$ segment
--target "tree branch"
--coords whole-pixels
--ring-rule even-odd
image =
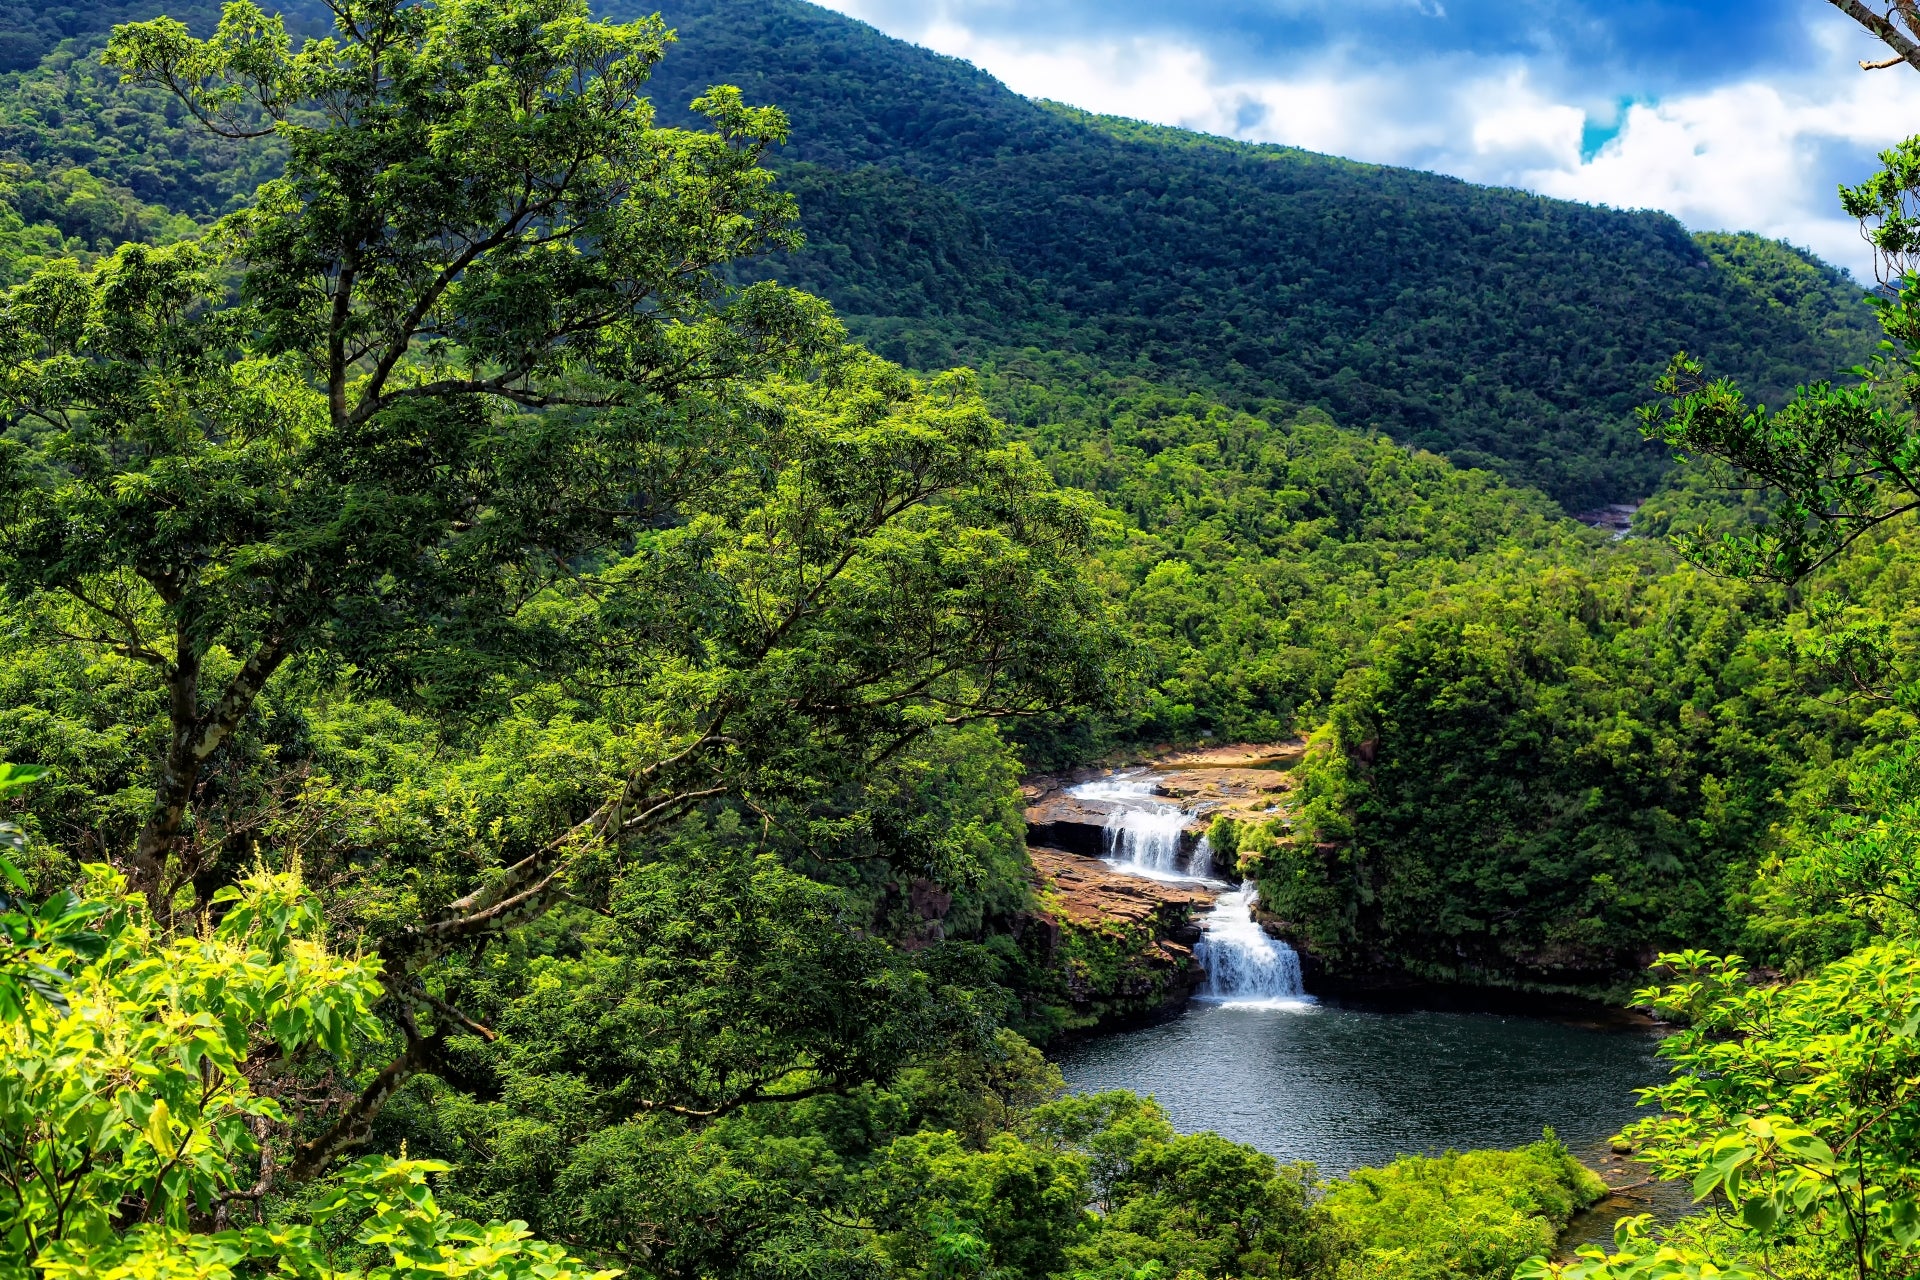
[[[416,984],[408,992],[411,997],[426,1004],[444,1016],[453,1019],[489,1043],[497,1042],[498,1034],[465,1014],[448,1002],[427,992],[425,988]]]
[[[738,1096],[711,1109],[699,1109],[641,1099],[637,1105],[642,1112],[663,1112],[689,1118],[702,1119],[718,1118],[745,1106],[763,1103],[784,1103],[804,1100],[814,1097],[845,1092],[845,1086],[835,1082],[828,1082],[796,1090],[774,1094],[765,1093],[758,1085]]]
[[[286,1181],[298,1185],[324,1172],[333,1159],[369,1140],[375,1119],[390,1099],[430,1059],[433,1042],[420,1036],[406,1007],[401,1004],[401,1021],[408,1040],[408,1048],[379,1072],[329,1130],[301,1148],[286,1172]]]
[[[1860,0],[1828,0],[1837,8],[1871,32],[1896,53],[1897,57],[1876,65],[1883,68],[1902,61],[1920,71],[1920,45],[1896,28],[1887,16],[1876,13]],[[1863,69],[1874,69],[1862,62]]]

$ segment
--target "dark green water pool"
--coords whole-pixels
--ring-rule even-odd
[[[1517,1015],[1309,1003],[1286,1007],[1237,1007],[1196,1003],[1179,1019],[1070,1046],[1058,1058],[1074,1090],[1125,1088],[1156,1097],[1181,1132],[1211,1130],[1266,1151],[1284,1161],[1311,1160],[1326,1177],[1391,1160],[1397,1154],[1522,1145],[1551,1125],[1570,1148],[1596,1168],[1608,1168],[1608,1138],[1643,1113],[1633,1091],[1662,1077],[1649,1031],[1604,1029]],[[1633,1166],[1614,1165],[1609,1180],[1628,1181]]]

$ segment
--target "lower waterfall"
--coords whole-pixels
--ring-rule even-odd
[[[1271,1007],[1311,1005],[1312,997],[1305,995],[1298,957],[1289,945],[1269,936],[1253,918],[1252,909],[1257,887],[1250,881],[1220,896],[1201,924],[1203,932],[1194,949],[1195,960],[1207,971],[1206,984],[1195,998],[1231,1005]]]

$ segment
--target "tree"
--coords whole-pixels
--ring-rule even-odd
[[[1920,964],[1911,934],[1912,761],[1906,751],[1860,772],[1851,813],[1821,813],[1787,834],[1786,853],[1766,866],[1761,888],[1772,932],[1871,942],[1793,982],[1759,981],[1741,956],[1689,951],[1659,957],[1675,981],[1637,993],[1641,1003],[1686,1025],[1659,1050],[1673,1062],[1673,1080],[1644,1092],[1666,1113],[1629,1129],[1642,1159],[1664,1178],[1688,1178],[1713,1217],[1654,1241],[1644,1220],[1623,1222],[1612,1255],[1592,1248],[1564,1267],[1536,1257],[1518,1273],[1529,1280],[1661,1280],[1801,1271],[1857,1277],[1911,1274],[1920,1263],[1920,1091]],[[1854,370],[1852,386],[1803,386],[1780,412],[1748,407],[1740,389],[1682,353],[1658,387],[1667,399],[1642,413],[1645,434],[1731,469],[1737,481],[1764,493],[1769,521],[1754,531],[1677,539],[1690,559],[1733,576],[1795,583],[1872,530],[1920,509],[1920,223],[1920,138],[1882,153],[1883,171],[1840,197],[1876,249],[1882,292],[1873,300],[1887,338],[1873,363]],[[1892,627],[1829,604],[1806,654],[1859,695],[1910,703],[1910,690],[1893,689]],[[1861,67],[1920,66],[1920,10],[1903,0],[1880,14],[1854,0],[1832,2],[1895,50],[1896,57]]]
[[[1772,519],[1758,531],[1680,537],[1682,553],[1710,568],[1740,577],[1795,583],[1871,530],[1920,509],[1920,268],[1920,138],[1911,138],[1880,154],[1882,169],[1867,181],[1839,191],[1841,203],[1875,251],[1879,291],[1871,300],[1885,337],[1880,353],[1853,371],[1851,384],[1820,382],[1799,388],[1783,408],[1749,407],[1741,389],[1728,378],[1709,378],[1703,363],[1681,352],[1657,385],[1666,400],[1641,410],[1643,435],[1729,470],[1734,484],[1763,492]],[[1859,65],[1870,71],[1906,64],[1920,71],[1920,8],[1902,0],[1879,12],[1857,0],[1829,1],[1893,49],[1895,57]]]
[[[0,820],[0,874],[8,884],[0,893],[0,1018],[22,1018],[36,997],[60,1012],[66,1009],[65,987],[70,975],[59,966],[69,959],[97,956],[105,941],[87,925],[97,911],[97,905],[69,891],[60,892],[36,907],[28,900],[29,882],[12,860],[29,847],[26,833],[14,822]],[[44,767],[0,763],[0,801],[43,777],[47,771]]]
[[[1688,1180],[1711,1214],[1699,1241],[1653,1246],[1629,1226],[1611,1258],[1596,1250],[1564,1268],[1536,1262],[1522,1276],[1570,1280],[1666,1280],[1699,1275],[1811,1274],[1869,1277],[1910,1275],[1920,1260],[1920,956],[1910,937],[1870,945],[1796,983],[1754,983],[1742,959],[1689,952],[1661,956],[1676,980],[1638,994],[1650,1008],[1685,1025],[1659,1051],[1673,1063],[1674,1078],[1645,1092],[1665,1113],[1635,1124],[1626,1135],[1658,1177]]]
[[[290,149],[286,174],[201,244],[125,248],[93,271],[59,263],[10,295],[0,326],[0,385],[12,421],[0,467],[0,517],[10,546],[0,576],[14,596],[63,596],[78,608],[72,634],[150,663],[169,689],[171,734],[150,817],[125,861],[134,884],[162,909],[207,853],[186,828],[197,781],[276,672],[296,655],[325,654],[428,696],[460,697],[399,656],[429,622],[485,638],[540,584],[666,517],[732,419],[743,378],[837,347],[839,333],[819,303],[768,285],[729,297],[713,268],[792,239],[790,205],[758,161],[785,121],[722,90],[702,100],[711,131],[657,130],[641,89],[667,38],[658,21],[619,26],[591,21],[582,2],[535,0],[514,5],[347,3],[336,9],[337,36],[292,50],[279,19],[236,4],[206,42],[167,18],[119,29],[105,56],[133,82],[164,86],[216,132],[276,131]],[[636,474],[641,440],[690,443],[666,474]],[[500,406],[601,406],[601,415],[506,415]],[[243,301],[228,306],[234,271]]]
[[[521,1223],[467,1223],[439,1209],[426,1181],[445,1164],[380,1158],[365,1159],[315,1195],[302,1223],[269,1225],[262,1202],[270,1186],[273,1156],[264,1131],[285,1116],[283,1104],[347,1064],[355,1032],[367,1030],[380,992],[378,959],[333,955],[318,938],[318,907],[294,875],[260,873],[221,893],[229,909],[217,927],[202,936],[168,939],[148,917],[146,900],[105,867],[95,866],[75,913],[89,923],[85,946],[55,939],[48,954],[67,963],[56,992],[39,991],[0,1009],[0,1184],[0,1275],[7,1277],[129,1275],[184,1277],[296,1275],[306,1277],[434,1273],[514,1280],[611,1280],[612,1272],[590,1273],[561,1248],[532,1239]]]
[[[1880,354],[1853,370],[1851,383],[1820,382],[1801,387],[1780,410],[1748,405],[1743,391],[1728,378],[1709,378],[1703,363],[1681,352],[1656,385],[1665,400],[1641,409],[1642,434],[1722,469],[1731,486],[1759,490],[1766,502],[1768,522],[1752,532],[1686,534],[1676,539],[1684,555],[1730,576],[1796,583],[1875,528],[1920,510],[1920,274],[1920,137],[1881,153],[1882,170],[1863,184],[1841,188],[1841,203],[1875,249],[1881,291],[1870,299],[1885,335]],[[1882,26],[1890,42],[1905,42],[1900,32],[1859,5],[1835,2]],[[1896,6],[1908,25],[1920,21],[1910,6]]]
[[[646,902],[661,889],[645,865],[678,852],[668,840],[674,821],[726,797],[757,820],[741,837],[804,865],[843,866],[894,860],[950,881],[970,873],[908,822],[875,779],[911,763],[916,744],[976,722],[1099,700],[1114,649],[1103,606],[1077,567],[1089,532],[1079,506],[1051,488],[1025,451],[999,446],[994,425],[959,377],[922,387],[873,357],[855,355],[822,380],[771,385],[757,400],[765,431],[758,448],[701,498],[686,524],[644,538],[636,552],[543,597],[553,627],[581,638],[581,664],[548,694],[571,712],[549,723],[512,721],[499,755],[478,757],[459,785],[481,817],[466,829],[428,821],[367,839],[386,850],[363,902],[392,974],[424,975],[445,957],[465,955],[570,899],[631,917],[638,936],[669,925],[692,902],[674,898],[663,916]],[[311,1149],[314,1160],[360,1141],[393,1091],[437,1052],[432,1037],[409,1038],[405,1050]],[[528,744],[565,738],[576,772],[528,789]],[[652,1101],[704,1110],[761,1092],[784,1093],[785,1065],[756,1084]],[[861,1037],[861,1017],[811,1020],[806,1058],[819,1067],[835,1026]],[[694,867],[663,873],[678,891],[702,881],[722,855],[697,845]],[[837,1089],[858,1084],[858,1072],[822,1076]],[[599,726],[577,744],[568,736],[582,719]],[[393,804],[370,796],[368,806],[389,822]],[[359,839],[337,854],[349,866]]]
[[[843,343],[824,304],[768,284],[728,293],[713,268],[790,236],[788,205],[757,161],[784,122],[720,89],[702,99],[712,131],[656,130],[638,90],[666,38],[658,23],[596,24],[579,3],[509,4],[342,4],[335,38],[291,51],[277,20],[238,4],[206,42],[164,19],[119,30],[106,56],[134,79],[167,87],[214,130],[275,129],[289,145],[288,174],[201,244],[125,248],[92,270],[59,264],[10,294],[0,331],[0,381],[14,416],[2,443],[0,580],[48,632],[149,666],[168,695],[168,735],[148,822],[121,861],[164,923],[188,884],[209,920],[249,848],[221,838],[205,775],[289,664],[314,688],[390,697],[448,726],[502,721],[524,737],[501,756],[463,757],[461,781],[500,821],[391,841],[370,869],[358,847],[313,850],[368,890],[334,916],[378,947],[389,991],[388,1061],[293,1118],[300,1144],[275,1175],[297,1184],[369,1138],[379,1113],[414,1074],[442,1064],[446,1036],[481,1026],[430,990],[429,975],[451,953],[467,961],[568,898],[602,911],[626,886],[631,854],[704,806],[744,807],[792,851],[831,863],[899,855],[932,867],[947,856],[868,786],[932,736],[1103,697],[1115,636],[1081,567],[1091,523],[1022,450],[1005,447],[964,373],[922,383]],[[791,1069],[657,1104],[701,1109],[753,1100],[833,1047],[816,1039]],[[581,750],[538,779],[512,752],[575,731]],[[516,710],[524,697],[557,710],[536,727]]]
[[[1906,64],[1920,71],[1920,44],[1915,44],[1915,38],[1920,36],[1920,10],[1906,0],[1896,0],[1879,13],[1861,0],[1828,0],[1836,7],[1853,19],[1894,50],[1895,56],[1878,62],[1860,61],[1862,70],[1876,70]]]

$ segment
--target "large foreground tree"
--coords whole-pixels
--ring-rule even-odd
[[[759,162],[785,121],[720,87],[700,99],[705,131],[656,129],[641,88],[669,38],[659,23],[601,24],[579,0],[338,2],[334,37],[293,48],[280,22],[242,0],[205,41],[168,19],[118,29],[105,56],[131,80],[169,90],[207,127],[233,136],[273,129],[288,145],[287,173],[198,244],[126,248],[90,267],[60,263],[9,294],[0,317],[0,587],[41,636],[144,667],[165,708],[147,810],[136,831],[91,833],[164,926],[203,928],[258,852],[307,856],[332,929],[379,951],[384,1019],[318,1072],[270,1134],[261,1179],[299,1182],[361,1143],[411,1076],[448,1067],[448,1036],[495,1033],[447,1000],[446,966],[467,966],[562,903],[620,921],[641,953],[678,918],[647,905],[638,867],[662,856],[751,857],[673,834],[758,822],[761,851],[845,875],[873,859],[964,878],[966,857],[926,825],[903,778],[928,767],[923,744],[976,723],[1100,699],[1110,678],[1113,634],[1080,566],[1091,524],[1023,451],[1005,447],[964,374],[922,383],[845,344],[824,303],[770,284],[730,290],[721,267],[794,238],[791,207]],[[756,873],[776,929],[823,960],[821,998],[876,1015],[814,1020],[768,1005],[757,1047],[730,1031],[647,1105],[700,1112],[854,1086],[928,1044],[911,1015],[913,976],[777,866]],[[427,802],[335,794],[242,741],[289,680],[317,699],[376,700],[444,730],[423,769],[442,790]],[[700,947],[744,935],[725,912]]]
[[[280,20],[238,3],[205,42],[167,18],[118,30],[106,55],[131,81],[166,87],[213,130],[279,133],[290,151],[286,173],[203,242],[156,251],[132,245],[94,269],[57,265],[13,294],[0,321],[0,380],[10,417],[0,502],[7,549],[0,577],[15,598],[57,595],[73,602],[72,633],[151,664],[168,688],[170,738],[151,814],[123,860],[135,886],[162,907],[207,855],[187,826],[197,782],[277,670],[295,656],[322,652],[433,697],[434,681],[396,651],[424,622],[483,636],[542,583],[664,518],[735,417],[741,380],[837,348],[838,333],[817,302],[770,287],[729,296],[715,267],[793,239],[791,206],[757,162],[785,121],[722,90],[703,100],[710,131],[657,130],[641,90],[667,39],[658,21],[619,26],[591,21],[583,3],[531,0],[512,4],[341,4],[334,37],[292,50]],[[672,438],[690,446],[665,473],[643,473],[644,443]],[[604,405],[600,416],[511,415],[504,406]]]

